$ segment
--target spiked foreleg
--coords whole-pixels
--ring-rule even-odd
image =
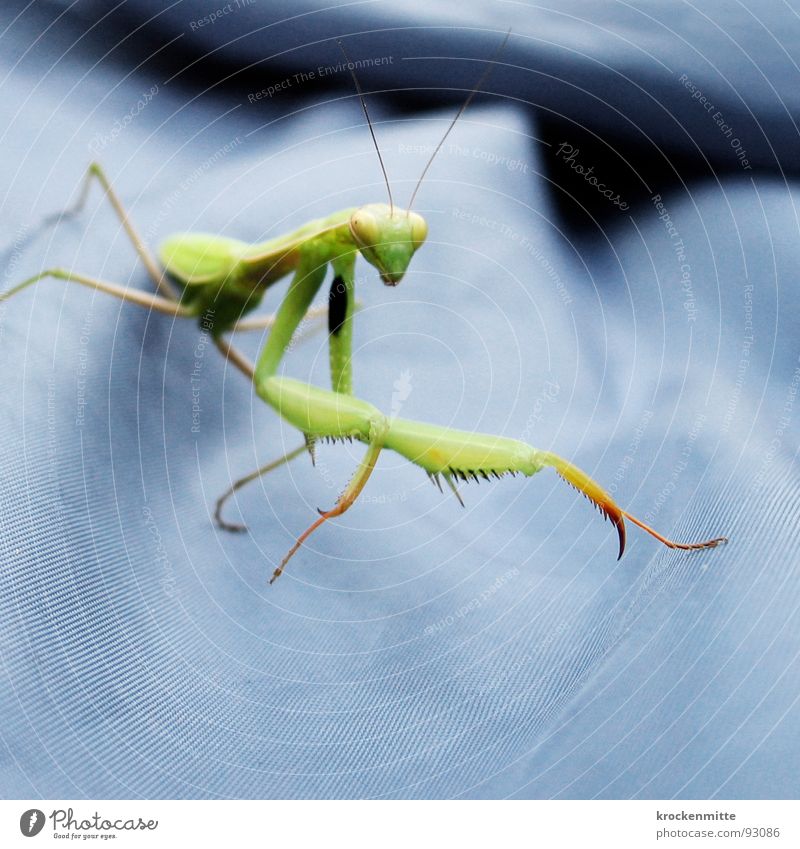
[[[276,314],[269,336],[257,362],[254,378],[256,388],[259,392],[259,385],[275,374],[292,339],[300,323],[308,311],[312,301],[323,281],[326,269],[326,263],[319,263],[312,254],[307,257],[302,257],[287,293]]]
[[[565,460],[550,452],[541,452],[541,458],[544,465],[553,467],[562,478],[584,495],[596,506],[605,519],[609,519],[617,529],[619,540],[619,548],[618,559],[622,557],[626,542],[626,530],[623,517],[627,515],[613,500],[609,494],[589,476],[577,467]]]
[[[561,477],[581,492],[596,505],[605,518],[610,519],[618,530],[620,544],[618,558],[621,558],[624,551],[626,537],[623,517],[628,519],[668,547],[673,549],[688,550],[697,550],[711,548],[727,542],[727,538],[720,537],[694,543],[677,543],[663,536],[640,520],[618,506],[604,489],[585,473],[571,463],[550,452],[541,452],[540,456],[544,465],[553,467]]]
[[[448,428],[402,419],[387,419],[371,404],[353,397],[320,389],[292,379],[273,377],[262,383],[260,393],[284,418],[304,433],[307,439],[334,438],[354,438],[368,444],[370,448],[355,477],[335,508],[318,520],[304,533],[284,560],[284,564],[313,530],[326,519],[345,511],[353,502],[367,481],[381,448],[393,450],[423,469],[437,482],[441,475],[449,484],[458,479],[463,481],[498,478],[506,474],[532,476],[546,467],[553,467],[558,474],[595,504],[604,516],[612,521],[619,534],[619,557],[624,552],[626,536],[624,519],[628,518],[670,548],[690,550],[714,547],[727,540],[721,537],[698,543],[678,543],[667,539],[618,506],[607,492],[589,476],[571,463],[548,451],[541,451],[517,440]]]
[[[421,467],[434,477],[440,474],[452,485],[452,479],[459,479],[465,482],[516,473],[531,476],[545,467],[554,467],[561,477],[585,495],[617,529],[619,540],[619,558],[624,553],[626,540],[625,517],[630,520],[670,548],[688,550],[711,548],[727,541],[722,537],[696,543],[677,543],[666,538],[618,506],[607,492],[587,474],[571,463],[548,451],[541,451],[517,440],[444,428],[395,418],[386,439],[386,448],[394,450]]]
[[[331,386],[334,391],[352,395],[352,356],[353,316],[355,300],[355,283],[354,278],[355,252],[334,261],[334,278],[331,285],[328,308],[329,352],[330,360]]]

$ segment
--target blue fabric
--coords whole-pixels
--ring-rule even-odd
[[[558,151],[570,125],[544,135],[535,114],[506,99],[484,100],[465,115],[435,163],[416,203],[431,225],[429,240],[398,289],[386,289],[363,260],[358,267],[355,373],[357,394],[393,414],[520,438],[568,457],[609,487],[623,506],[679,540],[729,534],[728,547],[698,554],[672,553],[630,525],[628,552],[617,562],[614,530],[554,474],[463,488],[466,510],[431,486],[420,470],[387,453],[356,507],[312,537],[272,588],[266,580],[295,537],[334,499],[359,459],[359,447],[321,447],[315,469],[303,458],[242,491],[228,515],[248,522],[249,535],[221,534],[210,521],[213,501],[231,481],[299,442],[208,343],[200,328],[55,281],[43,282],[0,311],[4,391],[1,395],[0,795],[13,798],[420,797],[797,797],[800,594],[798,587],[798,193],[760,140],[746,136],[757,167],[744,171],[691,95],[681,89],[689,134],[722,170],[676,176],[668,166],[686,143],[679,128],[643,185],[620,178],[630,209],[595,198]],[[190,69],[169,83],[149,65],[136,71],[90,34],[88,17],[51,20],[40,6],[24,14],[3,37],[3,288],[51,265],[65,266],[149,291],[150,283],[96,186],[83,217],[40,228],[42,216],[65,207],[91,157],[102,160],[148,244],[188,228],[264,240],[336,209],[385,197],[380,174],[358,105],[344,88],[248,102],[248,87],[229,83],[201,96]],[[453,110],[396,115],[377,97],[371,106],[396,195],[404,203]],[[212,9],[183,4],[181,62],[221,44],[220,68],[234,63],[226,27],[252,27],[253,14],[280,18],[280,7],[255,4],[198,33],[187,25]],[[596,23],[563,23],[564,43],[527,54],[532,62],[551,56],[587,79],[601,58],[569,50],[584,39],[600,50]],[[289,353],[285,373],[322,385],[328,380],[326,334],[317,332]],[[739,83],[767,137],[786,150],[785,115],[744,73]],[[789,91],[780,56],[759,37],[741,48],[771,64],[765,76],[778,92]],[[304,44],[346,18],[341,8],[308,24]],[[613,187],[616,177],[584,146],[577,159]],[[666,38],[641,9],[641,45]],[[717,76],[699,66],[687,73],[716,97]],[[586,200],[599,212],[577,224],[564,211]],[[491,55],[497,33],[470,34],[479,55]],[[631,65],[617,46],[629,77],[645,85],[653,67]],[[148,14],[143,3],[129,6],[128,31]],[[775,38],[796,24],[771,10]],[[352,12],[351,29],[368,29],[370,12]],[[391,79],[383,66],[361,72],[365,81]],[[402,85],[409,63],[396,59],[392,85]],[[174,34],[174,10],[159,25],[165,41]],[[514,50],[535,25],[519,20]],[[722,32],[745,26],[716,12]],[[602,131],[602,115],[588,113],[585,127]],[[274,40],[299,37],[296,23]],[[253,357],[260,339],[240,341]],[[411,5],[398,19],[414,24]]]

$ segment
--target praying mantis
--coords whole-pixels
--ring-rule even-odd
[[[271,575],[272,584],[308,537],[326,521],[341,515],[355,503],[370,477],[383,450],[393,451],[424,470],[441,491],[443,480],[463,505],[457,483],[520,474],[530,477],[548,466],[587,497],[617,529],[620,558],[626,546],[626,518],[670,548],[689,550],[712,548],[726,541],[723,536],[692,544],[671,541],[620,507],[600,485],[566,459],[517,440],[386,416],[370,403],[353,396],[351,356],[355,307],[355,264],[359,255],[376,269],[385,286],[397,286],[428,235],[427,222],[411,209],[421,184],[442,145],[486,79],[510,32],[447,128],[423,170],[406,208],[396,206],[361,86],[342,45],[385,180],[389,201],[345,209],[309,223],[286,235],[253,245],[231,238],[199,233],[172,235],[161,244],[157,261],[139,236],[103,168],[96,162],[89,165],[77,203],[65,215],[82,211],[94,180],[98,181],[156,288],[155,294],[132,289],[67,269],[47,268],[0,295],[0,303],[47,278],[76,283],[173,317],[201,320],[222,354],[251,381],[258,396],[304,435],[304,445],[235,482],[218,501],[214,515],[218,526],[225,530],[245,530],[222,519],[223,503],[240,487],[308,451],[313,461],[316,441],[357,440],[367,449],[353,476],[331,509],[319,511],[320,516],[302,533]],[[327,313],[331,391],[278,374],[278,369],[303,319]],[[233,346],[226,334],[255,328],[270,331],[254,365]],[[293,279],[275,315],[248,319],[246,315],[257,307],[267,289],[291,274]],[[311,306],[325,280],[329,265],[334,276],[326,309]]]

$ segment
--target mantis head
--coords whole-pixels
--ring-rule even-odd
[[[398,284],[406,272],[413,255],[427,237],[427,224],[423,217],[414,212],[398,209],[382,202],[359,207],[351,216],[349,222],[350,230],[357,247],[366,260],[378,270],[385,285],[394,286]]]
[[[363,206],[356,210],[349,219],[349,227],[357,248],[369,263],[377,268],[384,283],[390,286],[397,285],[406,272],[412,256],[424,241],[427,235],[427,224],[422,216],[411,211],[417,193],[432,163],[458,120],[487,79],[493,68],[496,60],[504,49],[511,32],[510,28],[505,37],[479,79],[456,114],[428,160],[412,193],[407,210],[396,209],[385,165],[375,134],[365,99],[352,62],[341,40],[337,42],[348,66],[365,116],[387,188],[389,204],[376,203]]]

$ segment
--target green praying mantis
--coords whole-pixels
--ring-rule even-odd
[[[224,502],[241,487],[308,450],[313,462],[315,441],[357,440],[367,446],[363,459],[333,507],[323,512],[298,538],[269,579],[274,582],[303,543],[322,523],[344,513],[360,496],[383,450],[393,451],[424,470],[441,491],[443,480],[463,505],[457,486],[461,482],[520,474],[530,477],[548,466],[587,497],[617,529],[620,558],[626,545],[625,517],[670,548],[689,550],[711,548],[726,541],[721,537],[697,543],[679,543],[669,540],[618,506],[601,486],[570,462],[549,451],[536,449],[518,440],[385,416],[372,404],[353,396],[351,359],[355,303],[355,264],[359,254],[376,269],[385,286],[396,286],[404,276],[414,255],[425,242],[428,228],[425,219],[411,209],[420,186],[443,143],[485,81],[509,34],[456,114],[426,164],[405,209],[396,206],[361,86],[344,50],[386,184],[389,201],[345,209],[309,223],[287,235],[257,244],[201,233],[178,234],[166,239],[160,247],[158,263],[137,233],[107,175],[98,163],[90,164],[76,205],[63,214],[77,214],[84,206],[93,180],[98,181],[157,289],[153,295],[62,268],[47,268],[0,295],[0,302],[47,278],[80,284],[169,316],[202,320],[222,354],[252,382],[257,395],[304,435],[304,445],[235,482],[216,503],[215,520],[223,530],[244,530],[222,519]],[[331,391],[278,375],[278,369],[303,319],[327,313]],[[270,331],[254,365],[235,348],[225,334],[257,328]],[[267,289],[291,274],[292,280],[275,316],[244,317],[258,306]],[[333,277],[326,309],[311,306],[331,266]]]

